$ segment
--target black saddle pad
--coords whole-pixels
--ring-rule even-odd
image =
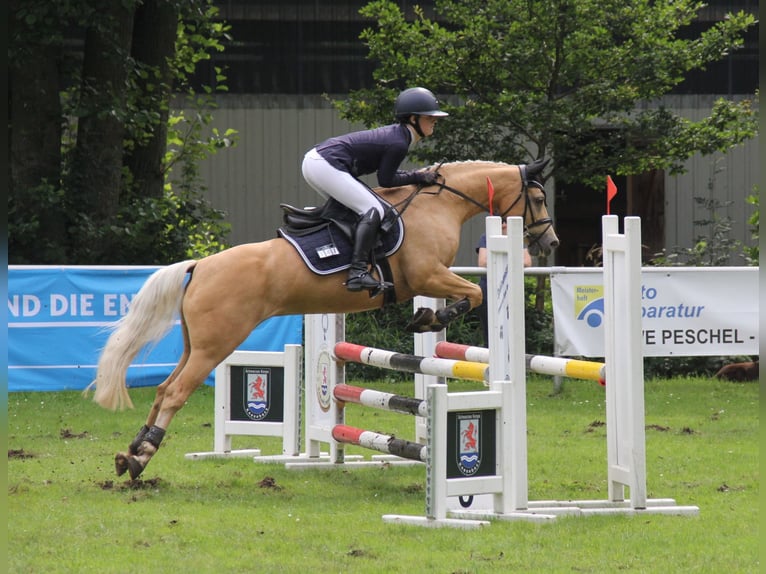
[[[285,227],[279,227],[278,232],[279,236],[285,239],[296,249],[309,269],[318,275],[327,275],[350,268],[353,245],[347,234],[340,230],[335,223],[329,221],[309,231],[293,232]],[[397,218],[389,230],[381,233],[375,249],[376,258],[388,257],[399,249],[404,239],[404,228],[401,218]]]

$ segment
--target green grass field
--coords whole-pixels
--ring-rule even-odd
[[[196,393],[174,421],[161,448],[138,482],[114,476],[113,453],[125,449],[143,422],[154,393],[153,388],[130,391],[137,409],[119,413],[105,411],[76,393],[13,393],[8,395],[8,571],[12,573],[197,573],[358,573],[433,572],[443,573],[552,572],[759,573],[759,535],[758,386],[701,379],[647,380],[646,391],[647,487],[651,498],[675,498],[678,505],[699,505],[699,516],[621,515],[559,518],[546,524],[496,521],[481,530],[432,529],[382,523],[382,514],[425,514],[425,469],[400,467],[294,471],[279,465],[256,464],[249,459],[185,460],[185,453],[212,450],[213,389],[207,386]],[[533,376],[528,383],[529,500],[607,499],[604,390],[595,383],[567,380],[561,393],[553,395],[550,378]],[[349,405],[347,423],[411,440],[415,423],[411,417]],[[282,446],[279,438],[236,437],[233,448],[261,448],[265,454],[277,453]],[[412,395],[411,383],[378,385],[381,390]],[[450,383],[450,391],[477,389],[475,383]],[[373,454],[353,446],[349,454]]]

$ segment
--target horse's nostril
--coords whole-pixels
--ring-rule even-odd
[[[559,245],[559,241],[557,240],[555,240],[550,243],[550,247],[553,249],[557,248]]]

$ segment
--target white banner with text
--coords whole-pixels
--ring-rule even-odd
[[[758,308],[758,267],[643,267],[642,272],[642,336],[644,356],[710,356],[759,355]],[[596,357],[604,357],[603,298],[603,271],[599,268],[552,268],[550,274],[553,308],[556,355]]]

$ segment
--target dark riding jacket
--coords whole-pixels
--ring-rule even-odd
[[[331,165],[356,177],[376,172],[379,185],[383,187],[393,187],[426,182],[424,173],[415,171],[404,171],[397,169],[405,158],[412,141],[412,135],[406,125],[397,123],[370,130],[360,131],[330,138],[316,146],[317,152]]]

